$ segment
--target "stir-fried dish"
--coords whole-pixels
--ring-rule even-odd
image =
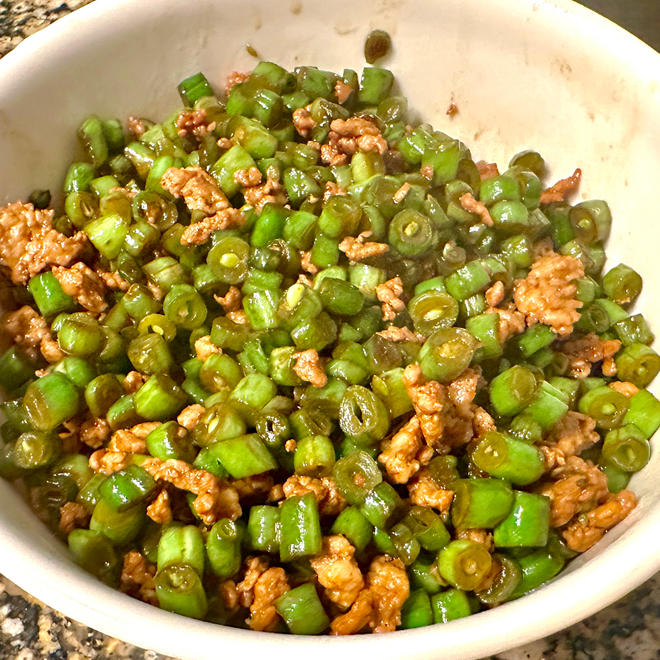
[[[572,557],[589,549],[637,506],[627,481],[650,460],[650,439],[660,424],[660,402],[646,389],[660,368],[645,318],[627,310],[643,288],[640,275],[622,263],[602,274],[612,214],[603,200],[568,202],[580,184],[581,170],[549,182],[543,157],[531,150],[515,155],[507,167],[475,159],[463,142],[408,118],[406,98],[392,94],[393,74],[380,67],[337,74],[305,66],[292,72],[263,61],[250,74],[232,73],[221,97],[199,73],[178,85],[183,106],[161,123],[131,116],[126,124],[90,115],[78,129],[83,158],[70,166],[63,183],[64,205],[53,211],[48,190],[0,208],[0,263],[4,276],[2,329],[9,340],[0,359],[0,383],[5,393],[0,450],[0,475],[17,483],[39,516],[67,543],[75,560],[101,580],[141,600],[183,615],[256,630],[301,634],[379,632],[446,622],[520,597],[557,575]]]

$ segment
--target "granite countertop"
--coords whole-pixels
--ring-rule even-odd
[[[620,658],[643,660],[660,659],[660,573],[618,602],[581,623],[548,638],[496,656],[499,660],[614,660]],[[165,656],[143,650],[104,635],[65,617],[28,595],[0,575],[0,660],[33,660],[44,658],[51,660],[166,660]],[[0,57],[8,52],[24,38],[64,15],[88,3],[91,0],[72,0],[66,3],[55,0],[0,0]],[[660,0],[582,0],[585,4],[623,25],[660,51]]]

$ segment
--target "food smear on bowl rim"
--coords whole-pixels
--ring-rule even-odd
[[[650,439],[660,425],[660,402],[646,389],[660,368],[644,315],[627,311],[643,289],[640,275],[624,263],[602,273],[612,214],[602,199],[570,204],[582,176],[579,168],[558,181],[547,181],[544,159],[535,150],[515,154],[506,168],[474,158],[466,145],[429,125],[409,123],[406,98],[392,94],[393,74],[379,67],[337,74],[306,65],[290,72],[271,62],[260,62],[252,72],[232,72],[221,97],[200,72],[178,85],[183,105],[164,120],[86,118],[77,134],[87,158],[71,164],[62,186],[64,206],[49,210],[50,192],[40,191],[0,209],[0,264],[14,307],[0,321],[11,346],[0,357],[0,384],[4,391],[0,476],[19,481],[37,515],[67,542],[74,560],[101,580],[140,600],[183,615],[256,630],[303,634],[381,632],[447,622],[525,595],[557,575],[574,556],[589,549],[636,507],[627,481],[650,460]]]

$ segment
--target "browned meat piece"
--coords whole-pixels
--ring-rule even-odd
[[[424,445],[422,438],[422,434],[419,419],[414,415],[406,424],[389,439],[384,441],[381,446],[382,451],[378,457],[378,461],[383,464],[390,480],[394,483],[403,484],[408,482],[420,469],[420,462],[417,458],[418,454]]]
[[[576,378],[585,378],[590,375],[593,365],[602,361],[605,369],[605,361],[609,359],[614,365],[613,357],[619,350],[621,346],[621,341],[612,339],[602,340],[595,333],[590,333],[582,337],[567,340],[560,345],[560,351],[569,357],[569,363],[570,375]],[[613,372],[616,373],[616,367]]]
[[[241,186],[246,188],[258,185],[262,180],[262,175],[260,170],[255,166],[249,167],[251,168],[237,170],[234,174],[234,181]]]
[[[584,304],[576,298],[577,287],[575,280],[584,277],[584,269],[581,261],[571,256],[562,256],[552,253],[536,259],[526,278],[515,283],[513,296],[517,309],[525,314],[527,323],[530,326],[538,322],[548,325],[562,337],[572,333],[573,325],[580,317],[578,310]]]
[[[499,171],[496,163],[489,163],[485,161],[481,160],[476,162],[477,168],[480,174],[481,181],[498,176],[499,176]]]
[[[552,186],[543,191],[540,198],[540,203],[545,204],[564,201],[567,195],[577,189],[581,180],[582,171],[578,168],[577,168],[572,175],[558,181]]]
[[[53,274],[59,282],[64,292],[75,299],[81,306],[93,313],[98,314],[106,310],[108,305],[105,300],[105,286],[102,278],[85,264],[77,261],[72,267],[54,266],[52,270]]]
[[[351,262],[357,262],[384,254],[389,251],[389,247],[386,243],[370,242],[365,240],[372,235],[372,231],[366,231],[361,233],[356,237],[347,236],[339,243],[339,250],[345,253],[348,258]]]
[[[230,312],[241,310],[241,305],[242,295],[240,289],[237,287],[232,285],[224,296],[214,295],[214,299],[222,306],[226,314]]]
[[[540,487],[540,492],[551,499],[551,526],[560,527],[566,524],[577,514],[591,510],[608,496],[607,477],[595,465],[576,456],[567,457],[565,466],[555,469],[551,474],[555,480]]]
[[[71,501],[64,504],[60,507],[60,513],[59,528],[65,535],[71,533],[74,529],[86,527],[90,516],[84,506],[77,502]]]
[[[540,448],[544,456],[546,469],[551,470],[565,465],[567,457],[577,455],[600,440],[600,436],[595,430],[595,421],[589,416],[570,410],[555,426]]]
[[[152,503],[147,506],[146,513],[151,520],[159,524],[169,524],[173,518],[169,493],[164,487],[160,491]]]
[[[81,425],[79,436],[81,441],[86,445],[94,449],[98,449],[107,441],[110,436],[111,430],[106,418],[93,418],[84,421]]]
[[[169,459],[165,461],[150,457],[143,461],[141,467],[151,474],[156,480],[171,483],[177,488],[191,492],[197,496],[192,505],[204,524],[211,525],[221,518],[225,517],[235,520],[241,515],[241,507],[236,489],[208,472],[196,469],[184,461]]]
[[[297,108],[292,115],[292,120],[296,130],[301,137],[309,138],[312,130],[317,123],[312,118],[308,108]]]
[[[209,122],[206,111],[203,107],[198,109],[185,109],[179,113],[176,119],[177,132],[180,137],[192,136],[201,138],[213,132],[216,126],[215,121]]]
[[[354,556],[355,549],[343,535],[323,537],[323,545],[321,554],[311,559],[309,564],[316,573],[320,584],[324,587],[326,596],[342,610],[348,609],[353,603],[364,586],[364,580]]]
[[[491,227],[494,223],[488,209],[485,204],[475,199],[473,195],[469,192],[464,194],[458,199],[463,209],[471,213],[478,215],[484,225]]]
[[[314,388],[322,388],[327,384],[328,380],[326,373],[324,372],[320,362],[318,352],[314,349],[310,349],[297,353],[295,357],[295,363],[293,369],[300,379],[311,384]]]
[[[158,601],[155,588],[155,579],[156,569],[155,565],[150,562],[139,552],[135,550],[131,550],[124,555],[123,564],[120,581],[120,589],[121,591],[150,604],[157,605]]]
[[[347,505],[345,500],[339,491],[334,481],[331,477],[326,477],[316,478],[300,475],[291,475],[282,486],[283,492],[286,498],[304,495],[311,492],[317,500],[319,511],[322,515],[338,515]]]
[[[373,632],[377,633],[394,631],[401,621],[401,608],[409,595],[409,582],[405,567],[400,559],[394,559],[386,555],[375,557],[371,563],[367,578],[368,587],[373,597],[374,615],[370,623]]]
[[[401,299],[403,292],[403,288],[401,278],[397,276],[381,284],[377,285],[376,290],[377,299],[382,303],[382,318],[386,321],[391,321],[395,319],[397,314],[405,309],[405,304]]]
[[[406,367],[403,374],[403,383],[413,404],[422,433],[427,443],[431,446],[435,447],[443,437],[444,425],[443,412],[445,408],[447,395],[445,387],[436,381],[426,381],[418,364],[411,364]]]
[[[234,71],[226,78],[225,85],[225,94],[229,95],[233,87],[237,84],[244,82],[249,78],[250,74],[247,72],[242,72]]]
[[[565,528],[562,532],[569,548],[578,552],[585,552],[602,538],[606,531],[610,529],[626,518],[629,513],[634,509],[637,503],[636,497],[632,491],[623,490],[616,494],[609,494],[606,502],[587,513],[580,515]]]
[[[246,621],[251,629],[261,631],[268,631],[273,629],[279,619],[274,603],[277,599],[290,589],[285,571],[280,566],[266,569],[258,578],[253,589],[254,597],[250,609],[250,616]]]
[[[72,237],[68,237],[54,229],[52,225],[54,210],[36,210],[31,203],[15,202],[0,208],[0,265],[11,270],[11,281],[16,284],[27,284],[29,279],[49,266],[66,266],[79,256],[87,240],[85,232],[78,232]]]
[[[414,479],[409,482],[408,489],[410,500],[413,504],[421,506],[427,506],[436,509],[442,513],[448,513],[453,500],[454,492],[443,488],[437,485],[426,468],[423,468]]]

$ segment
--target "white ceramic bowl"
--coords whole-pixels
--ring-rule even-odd
[[[477,158],[495,159],[504,166],[512,154],[529,146],[541,151],[559,178],[581,165],[584,175],[581,194],[609,200],[616,220],[608,251],[612,264],[625,259],[643,274],[646,287],[640,304],[654,329],[660,328],[660,307],[652,304],[660,289],[660,224],[655,216],[655,181],[660,164],[660,56],[631,35],[577,4],[564,0],[286,0],[276,3],[271,0],[99,0],[25,41],[0,62],[0,203],[24,196],[34,187],[56,188],[74,151],[76,126],[88,112],[121,117],[132,113],[161,118],[177,105],[176,83],[185,76],[202,69],[220,88],[227,73],[251,68],[255,61],[245,50],[250,43],[262,57],[289,66],[312,64],[335,70],[363,67],[362,47],[366,33],[375,26],[390,31],[395,49],[388,62],[417,113],[437,127],[466,141]],[[656,451],[650,464],[631,482],[641,501],[629,518],[552,583],[519,601],[452,623],[385,635],[309,639],[226,628],[171,615],[105,587],[71,563],[66,550],[41,524],[7,483],[0,483],[0,571],[32,594],[73,618],[115,637],[174,656],[202,660],[223,656],[253,658],[265,652],[273,660],[314,655],[317,660],[336,658],[470,658],[498,652],[555,632],[605,607],[660,569],[660,503],[656,485],[660,479],[660,452]],[[444,112],[452,100],[460,112],[451,121]]]

